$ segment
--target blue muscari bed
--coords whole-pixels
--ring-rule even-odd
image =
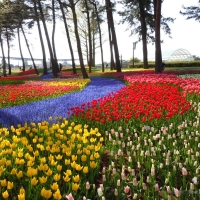
[[[67,118],[71,117],[67,113],[71,107],[79,106],[83,103],[85,103],[95,99],[98,99],[105,96],[109,93],[114,92],[120,89],[126,85],[118,80],[111,78],[103,78],[97,77],[99,78],[91,78],[91,83],[82,90],[83,91],[68,94],[58,97],[22,105],[8,108],[4,108],[0,109],[0,124],[4,127],[10,128],[12,125],[16,127],[19,124],[23,125],[25,123],[35,122],[35,123],[44,121],[48,121],[49,117],[52,116],[52,117],[61,116]]]

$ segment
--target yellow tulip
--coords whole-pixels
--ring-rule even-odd
[[[82,154],[82,150],[78,149],[77,151],[77,155],[78,155]]]
[[[72,183],[72,189],[73,191],[77,191],[79,188],[79,184],[75,183]]]
[[[27,166],[30,167],[32,167],[34,164],[34,162],[30,160],[27,162]]]
[[[49,167],[46,163],[44,166],[44,169],[42,170],[46,171],[50,168]]]
[[[51,171],[53,170],[49,169],[48,170],[46,173],[47,176],[51,176],[53,172]]]
[[[6,162],[6,166],[10,166],[11,164],[11,160],[7,160]]]
[[[53,166],[54,166],[58,163],[56,161],[52,160],[51,161],[50,165]]]
[[[96,168],[97,167],[97,163],[93,161],[90,162],[90,167],[92,168]]]
[[[0,179],[0,183],[2,187],[6,187],[7,185],[7,180],[5,179],[1,180]]]
[[[40,164],[39,166],[38,164],[38,169],[39,171],[43,171],[44,169],[44,165]]]
[[[100,156],[99,153],[95,152],[97,153],[94,153],[94,156],[97,160]]]
[[[8,181],[7,185],[7,189],[12,189],[14,185],[14,183],[9,181]]]
[[[65,159],[65,165],[70,165],[71,161],[70,163],[70,159]]]
[[[6,169],[2,166],[0,166],[0,177],[2,174],[5,170]]]
[[[63,176],[63,180],[66,182],[69,182],[71,178],[70,179],[68,175],[64,176],[66,177]]]
[[[77,144],[77,149],[81,149],[82,145],[83,144]]]
[[[75,169],[76,169],[76,165],[77,165],[75,161],[74,160],[72,164],[71,162],[71,167]]]
[[[61,160],[63,156],[62,157],[59,153],[57,156],[55,156],[57,160]]]
[[[78,182],[76,183],[80,182],[80,176],[78,175],[74,176],[73,177],[74,182]]]
[[[83,169],[83,173],[85,173],[85,174],[89,172],[88,166],[85,166]]]
[[[6,199],[9,197],[9,194],[7,190],[6,191],[2,193],[3,198]]]
[[[20,189],[20,194],[25,194],[25,190],[22,186]]]
[[[91,156],[90,154],[90,159],[91,161],[95,160],[93,153]]]
[[[76,167],[77,172],[78,171],[82,170],[83,167],[81,165],[77,164]]]
[[[24,172],[20,171],[15,175],[19,178],[23,177],[23,173]]]
[[[100,149],[100,147],[99,146],[95,146],[95,151],[99,151]]]
[[[46,150],[48,151],[52,148],[49,146],[50,145],[46,146]]]
[[[14,167],[11,171],[12,176],[13,175],[17,174],[17,169],[15,168]]]
[[[72,121],[71,126],[75,126],[75,123],[73,122]]]
[[[58,187],[57,181],[55,184],[54,182],[52,186],[51,184],[51,189],[53,190],[57,190],[59,186]]]
[[[60,175],[59,174],[55,174],[53,178],[54,178],[55,181],[59,181],[60,179]]]
[[[76,161],[77,159],[77,154],[76,156],[74,155],[70,156],[72,157],[72,161]]]
[[[41,191],[41,196],[45,198],[45,199],[49,199],[52,195],[52,194],[51,190],[47,190],[43,187]]]
[[[23,193],[24,194],[19,194],[18,196],[18,200],[25,200],[25,194]]]
[[[43,187],[40,194],[41,194],[42,198],[43,197],[45,196],[45,192],[46,192],[45,188]]]
[[[85,155],[81,155],[81,161],[84,162],[87,160],[87,156]]]
[[[18,156],[19,158],[23,157],[23,152],[18,152]]]
[[[66,151],[65,155],[66,153],[66,156],[71,156],[71,151]]]
[[[84,153],[86,153],[86,155],[90,155],[90,150],[88,150]]]
[[[57,170],[60,171],[62,170],[62,165],[57,165]]]
[[[61,193],[60,195],[60,190],[58,188],[55,193],[53,195],[54,199],[59,200],[62,198]]]
[[[19,162],[20,165],[24,165],[25,164],[25,160],[24,159],[20,159]]]
[[[33,153],[35,157],[39,156],[39,151],[37,150],[34,152]]]
[[[43,184],[47,182],[47,177],[41,176],[43,177],[39,177],[39,180],[41,184]]]
[[[65,170],[67,171],[63,173],[66,175],[71,176],[72,175],[72,171],[70,170]]]
[[[37,186],[38,181],[34,176],[31,180],[31,185],[35,186],[36,184]]]

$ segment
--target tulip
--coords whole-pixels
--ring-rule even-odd
[[[55,184],[54,182],[52,186],[51,184],[51,189],[56,191],[57,190],[59,186],[58,185],[56,181]]]
[[[90,188],[90,184],[87,180],[86,185],[86,189],[89,190]]]
[[[176,197],[180,197],[181,193],[178,189],[174,188],[174,193]]]
[[[35,186],[36,184],[37,186],[38,181],[34,176],[31,180],[31,185]]]
[[[54,177],[53,177],[56,182],[60,180],[60,174],[55,174]]]
[[[138,195],[139,194],[135,193],[134,192],[133,199],[137,199]]]
[[[7,185],[7,189],[12,189],[14,185],[14,183],[9,181],[8,181]]]
[[[71,178],[70,179],[68,175],[64,176],[66,177],[63,176],[63,180],[66,182],[69,182]]]
[[[80,176],[78,175],[74,176],[73,177],[74,182],[78,183],[80,180]]]
[[[5,179],[1,180],[0,179],[0,184],[2,187],[6,187],[7,185],[7,180]]]
[[[118,196],[118,189],[115,188],[114,193],[115,196]]]
[[[124,191],[126,194],[129,193],[130,189],[129,185],[128,187],[127,185],[124,189]]]
[[[99,187],[97,190],[98,195],[99,197],[103,196],[103,192],[101,188]]]
[[[187,169],[183,167],[182,170],[182,175],[185,176],[188,174]]]
[[[41,184],[42,184],[46,183],[47,179],[47,177],[41,176],[43,177],[39,177],[39,180]]]
[[[60,193],[60,190],[58,188],[55,193],[53,195],[54,199],[58,200],[62,199],[62,197]]]
[[[25,200],[25,193],[21,194],[18,194],[18,200]]]
[[[68,195],[66,195],[66,198],[69,200],[74,200],[73,195],[71,193]]]
[[[79,188],[79,184],[75,183],[72,183],[72,189],[73,191],[77,191]]]
[[[84,166],[86,167],[83,167],[83,173],[85,174],[89,172],[88,166]]]
[[[7,199],[9,196],[9,194],[7,190],[6,191],[2,193],[2,197],[5,199]]]

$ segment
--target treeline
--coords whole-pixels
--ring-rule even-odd
[[[161,28],[170,36],[170,28],[168,23],[175,20],[170,17],[164,17],[161,13],[161,8],[163,0],[127,0],[115,1],[107,0],[103,1],[93,0],[2,0],[0,3],[0,40],[3,62],[3,68],[6,68],[6,57],[8,57],[8,62],[9,74],[11,74],[10,59],[10,48],[16,36],[18,40],[20,56],[22,61],[22,71],[26,70],[21,45],[21,34],[23,36],[34,67],[37,73],[38,73],[27,37],[27,31],[37,27],[39,38],[38,42],[40,43],[42,51],[43,67],[43,73],[47,74],[46,52],[49,52],[52,70],[55,77],[58,77],[59,68],[57,59],[55,35],[56,25],[57,20],[62,21],[64,26],[70,52],[72,63],[73,73],[76,74],[76,70],[74,54],[77,50],[79,59],[81,71],[84,79],[88,77],[83,60],[83,56],[86,56],[90,73],[95,63],[95,49],[100,47],[102,66],[102,72],[104,72],[104,68],[102,29],[102,24],[107,23],[108,38],[110,46],[110,65],[112,70],[121,71],[120,60],[115,29],[115,25],[112,13],[117,12],[121,17],[120,23],[128,22],[131,34],[138,34],[138,41],[142,41],[143,45],[143,68],[148,68],[148,58],[147,43],[155,43],[155,71],[158,73],[162,71],[162,57],[160,32]],[[50,21],[52,27],[51,38],[47,25]],[[116,11],[116,5],[122,5],[122,10]],[[184,8],[187,11],[180,13],[186,16],[189,8]],[[8,52],[6,54],[4,50],[6,44]],[[47,44],[47,49],[45,49],[44,40]],[[72,46],[75,42],[76,47]]]

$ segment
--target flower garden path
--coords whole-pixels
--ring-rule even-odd
[[[119,90],[126,85],[122,82],[112,78],[103,78],[100,77],[96,78],[91,78],[91,83],[82,90],[80,92],[76,92],[68,94],[55,98],[48,99],[23,105],[5,108],[0,109],[0,123],[4,127],[17,126],[18,124],[22,124],[26,123],[35,122],[35,123],[44,121],[45,119],[47,122],[50,116],[55,117],[61,116],[67,118],[71,117],[67,113],[71,107],[79,106],[83,103],[85,103],[95,99],[98,99],[118,90]]]

